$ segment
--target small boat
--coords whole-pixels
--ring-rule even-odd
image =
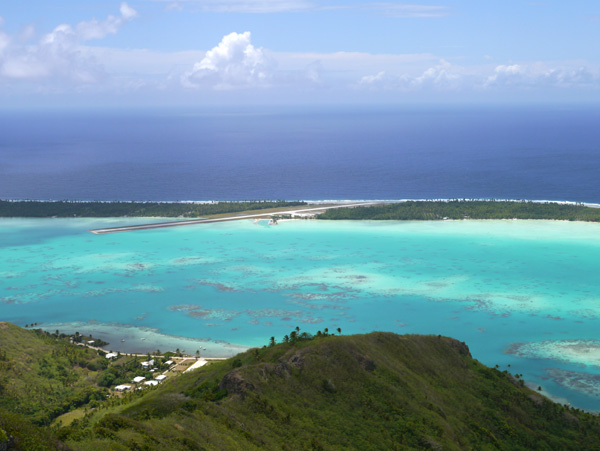
[[[121,339],[121,342],[125,342],[125,339]]]

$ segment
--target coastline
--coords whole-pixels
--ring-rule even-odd
[[[385,199],[300,199],[299,202],[304,202],[310,205],[329,204],[338,204],[361,203],[371,202],[376,203],[398,203],[415,201],[416,202],[448,202],[457,200],[470,201],[522,202],[542,203],[553,203],[565,205],[581,205],[593,208],[600,208],[600,202],[596,203],[587,201],[565,200],[538,199],[497,198],[489,197],[482,198],[407,198]],[[255,201],[247,200],[238,200],[234,201],[226,200],[147,200],[140,201],[134,200],[94,200],[86,199],[82,200],[72,199],[46,199],[0,198],[0,201],[15,203],[20,202],[31,202],[54,203],[60,202],[81,203],[87,204],[92,203],[100,203],[104,204],[121,203],[148,204],[156,203],[173,204],[192,204],[207,205],[216,204],[222,202],[229,202],[250,203]],[[261,199],[260,202],[276,202],[276,199]]]
[[[47,323],[43,322],[39,323],[37,327],[49,332],[58,330],[69,335],[79,332],[84,335],[90,335],[108,342],[109,344],[100,348],[106,352],[116,352],[145,355],[159,350],[163,353],[169,351],[174,352],[178,349],[184,354],[192,356],[196,355],[196,351],[200,350],[200,355],[205,358],[229,358],[251,347],[220,341],[215,341],[208,338],[197,338],[166,334],[153,327],[140,327],[128,324],[110,323],[102,323],[91,321],[85,322],[74,322],[70,323],[60,322]]]

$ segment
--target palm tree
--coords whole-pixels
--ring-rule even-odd
[[[341,328],[338,327],[337,330],[340,335],[341,335]]]
[[[269,346],[271,347],[275,346],[276,342],[275,339],[276,338],[272,336],[270,339]]]

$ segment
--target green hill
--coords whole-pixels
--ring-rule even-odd
[[[107,366],[106,359],[98,354],[95,350],[70,344],[67,337],[45,333],[40,330],[27,330],[6,322],[0,322],[0,395],[0,407],[12,412],[25,415],[34,422],[40,424],[49,424],[56,416],[94,400],[100,400],[106,398],[106,390],[96,386],[95,379],[98,370]]]
[[[292,344],[284,344],[249,351],[223,363],[213,365],[175,379],[143,397],[115,408],[109,413],[88,418],[61,436],[75,449],[357,449],[365,450],[398,449],[591,449],[597,446],[600,428],[597,417],[555,404],[523,386],[522,382],[507,373],[486,367],[472,358],[466,345],[450,338],[431,336],[400,336],[389,333],[374,333],[360,336],[330,336]]]
[[[554,403],[526,387],[519,378],[481,364],[471,357],[466,344],[441,336],[398,335],[378,332],[365,335],[311,337],[307,334],[294,336],[295,341],[251,350],[226,361],[215,363],[171,379],[154,389],[107,400],[67,427],[55,428],[55,436],[73,450],[191,450],[316,449],[331,450],[354,449],[366,450],[397,449],[553,449],[598,449],[600,422],[597,416]]]

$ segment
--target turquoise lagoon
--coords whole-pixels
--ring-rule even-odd
[[[350,222],[290,221],[267,227],[266,222],[239,221],[105,235],[91,235],[87,229],[143,222],[119,219],[0,219],[0,319],[23,326],[35,322],[45,330],[88,333],[111,342],[107,348],[126,352],[176,349],[208,356],[230,356],[250,346],[263,346],[273,335],[278,341],[297,326],[304,332],[341,328],[343,334],[371,332],[375,330],[452,336],[468,344],[474,357],[486,364],[523,375],[527,382],[559,400],[590,410],[600,410],[600,224],[539,221]]]

